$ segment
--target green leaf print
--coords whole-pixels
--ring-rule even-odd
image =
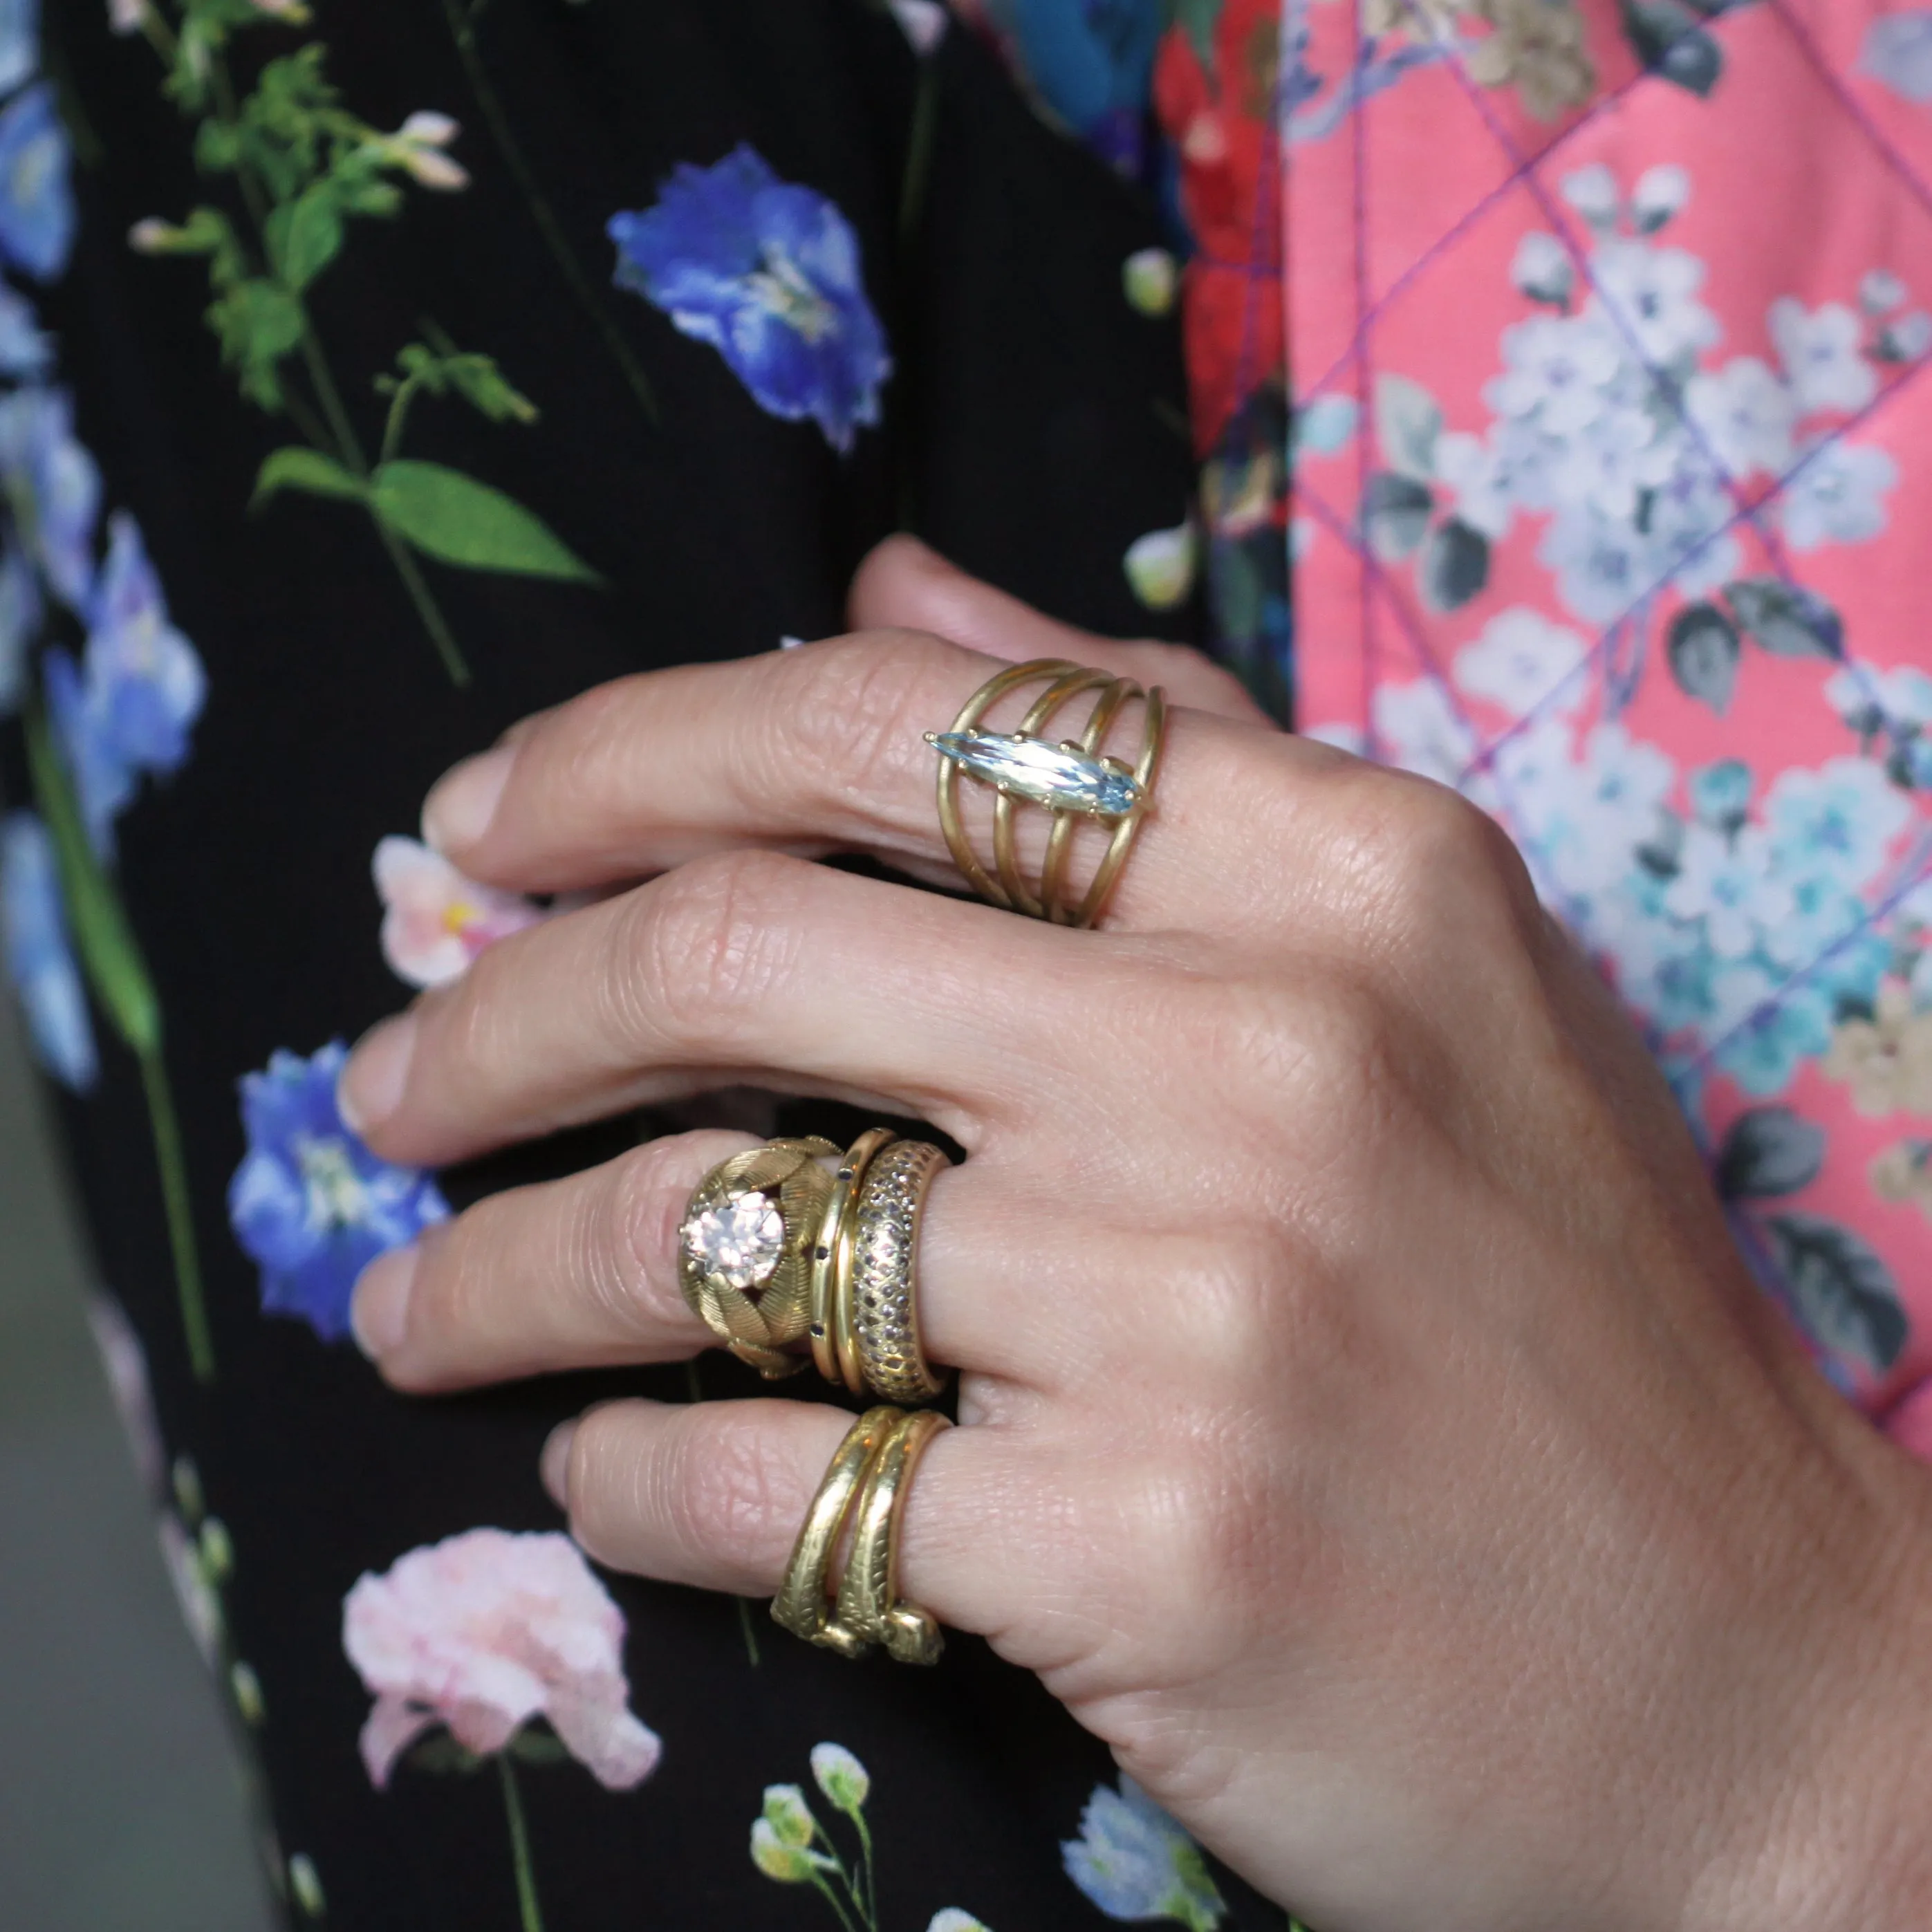
[[[272,452],[260,466],[251,505],[259,508],[282,489],[292,489],[314,495],[361,500],[368,498],[368,486],[335,460],[322,452],[302,446],[289,446]]]
[[[417,549],[437,560],[461,567],[589,584],[602,580],[536,517],[502,492],[442,465],[410,459],[396,459],[380,465],[372,478],[371,503],[380,520]]]

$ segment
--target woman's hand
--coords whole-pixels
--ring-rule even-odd
[[[1817,1379],[1746,1278],[1669,1096],[1589,969],[1544,916],[1504,837],[1450,793],[1274,730],[1197,660],[1074,636],[898,542],[861,574],[854,611],[859,633],[782,655],[626,679],[543,716],[430,794],[428,832],[461,870],[503,888],[545,892],[647,881],[506,940],[358,1048],[344,1097],[373,1146],[395,1160],[434,1164],[634,1104],[730,1083],[841,1097],[936,1123],[969,1156],[934,1185],[921,1252],[929,1352],[964,1371],[960,1418],[922,1465],[905,1526],[908,1594],[1034,1671],[1204,1843],[1328,1932],[1922,1926],[1932,1906],[1932,1514],[1926,1480]],[[398,1387],[426,1390],[568,1366],[687,1357],[709,1340],[677,1292],[674,1243],[686,1192],[744,1137],[707,1132],[656,1143],[590,1174],[496,1196],[371,1269],[358,1291],[358,1332]],[[1072,932],[807,863],[813,854],[863,850],[923,878],[949,880],[922,730],[942,726],[993,667],[964,644],[1158,675],[1179,700],[1158,801],[1103,932]],[[827,1406],[773,1400],[600,1407],[552,1443],[546,1473],[589,1551],[616,1567],[724,1590],[770,1594],[844,1419]]]

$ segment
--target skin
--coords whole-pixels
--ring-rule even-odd
[[[962,1370],[961,1422],[928,1452],[906,1511],[907,1593],[1034,1672],[1204,1844],[1326,1932],[1574,1932],[1923,1925],[1932,1872],[1932,1478],[1873,1432],[1819,1378],[1744,1271],[1669,1094],[1596,976],[1542,911],[1508,839],[1450,792],[1274,730],[1218,671],[1185,653],[1070,633],[898,538],[873,555],[853,591],[854,634],[781,655],[626,679],[540,716],[430,793],[427,834],[465,873],[508,890],[603,891],[598,902],[508,940],[362,1042],[344,1077],[344,1108],[382,1155],[434,1165],[640,1102],[742,1082],[928,1119],[968,1156],[934,1184],[922,1238],[922,1304],[929,1353]],[[358,1335],[398,1388],[436,1391],[555,1369],[687,1358],[710,1340],[677,1293],[674,1243],[688,1191],[746,1136],[705,1132],[645,1145],[601,1170],[496,1196],[370,1268],[356,1294]],[[1178,703],[1158,802],[1103,931],[1075,933],[809,862],[830,851],[867,851],[922,879],[950,880],[920,730],[944,722],[1003,658],[1046,653],[1162,680]],[[616,1568],[724,1591],[770,1594],[844,1423],[836,1409],[778,1400],[598,1407],[552,1439],[544,1473],[587,1550]]]

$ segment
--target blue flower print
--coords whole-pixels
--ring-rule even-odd
[[[188,754],[188,733],[206,701],[206,677],[199,656],[187,638],[169,622],[163,592],[134,517],[120,511],[110,518],[108,554],[92,599],[86,657],[88,685],[96,694],[112,742],[124,760],[140,771],[164,776],[177,771]]]
[[[67,266],[76,228],[76,208],[70,181],[70,150],[50,86],[44,82],[26,90],[0,112],[0,258],[45,283],[57,278]]]
[[[0,96],[10,92],[32,77],[39,63],[39,0],[0,0]]]
[[[1096,1786],[1082,1814],[1080,1838],[1061,1845],[1067,1875],[1092,1903],[1108,1916],[1125,1922],[1174,1918],[1195,1932],[1214,1932],[1226,1910],[1198,1848],[1176,1822],[1156,1805],[1131,1779],[1122,1778],[1120,1790]]]
[[[305,1320],[325,1341],[346,1336],[350,1292],[362,1269],[377,1255],[413,1240],[424,1228],[446,1219],[450,1211],[430,1175],[386,1163],[372,1154],[342,1120],[334,1092],[348,1051],[338,1040],[307,1058],[278,1049],[266,1072],[245,1075],[240,1084],[248,1152],[231,1181],[227,1201],[237,1240],[260,1268],[262,1310]]]
[[[52,364],[53,350],[52,340],[40,328],[37,316],[32,304],[11,287],[0,283],[0,376],[17,379],[34,379],[45,374]]]
[[[92,455],[72,434],[72,399],[64,389],[35,385],[0,397],[0,483],[38,566],[56,596],[76,614],[86,614],[92,584],[96,527],[101,493],[99,471]]]
[[[114,822],[134,798],[139,775],[118,753],[106,731],[100,706],[93,701],[81,669],[68,651],[56,648],[46,652],[42,664],[43,682],[53,732],[68,771],[91,846],[104,860],[114,856]]]
[[[24,1011],[35,1054],[52,1074],[76,1093],[89,1090],[98,1076],[98,1052],[82,979],[71,947],[51,838],[42,822],[32,813],[15,813],[0,826],[0,953]]]
[[[716,347],[761,408],[781,419],[815,421],[833,448],[849,451],[858,428],[880,421],[880,387],[892,370],[882,329],[862,289],[857,237],[837,208],[813,189],[782,182],[749,146],[741,145],[712,168],[680,165],[650,209],[614,214],[606,230],[619,251],[614,280],[667,313],[680,332]]]
[[[168,620],[164,596],[134,518],[118,512],[110,520],[110,550],[91,602],[87,645],[81,667],[62,650],[48,652],[44,674],[55,728],[74,781],[91,842],[104,856],[112,851],[113,821],[131,800],[142,775],[167,776],[180,768],[189,751],[188,733],[206,701],[206,674],[194,646]]]

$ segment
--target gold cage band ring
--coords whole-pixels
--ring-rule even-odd
[[[933,1436],[950,1424],[932,1411],[912,1413],[882,1405],[857,1418],[836,1451],[807,1513],[771,1613],[775,1622],[807,1641],[855,1658],[880,1644],[898,1661],[928,1664],[937,1661],[944,1646],[939,1625],[929,1612],[898,1595],[898,1556],[902,1516],[920,1458]],[[850,1552],[836,1587],[832,1574],[849,1524],[851,1532]]]
[[[926,1196],[934,1178],[950,1165],[944,1152],[931,1144],[898,1139],[877,1154],[866,1172],[857,1198],[855,1252],[848,1289],[860,1381],[847,1382],[854,1394],[866,1388],[883,1400],[908,1406],[930,1402],[943,1391],[945,1379],[934,1372],[923,1352],[919,1319],[917,1252]]]
[[[946,731],[925,734],[938,755],[937,796],[941,828],[954,862],[975,892],[997,906],[1063,925],[1090,928],[1102,916],[1152,802],[1167,724],[1165,692],[1064,661],[1040,659],[1007,668],[987,681],[969,699]],[[964,773],[994,788],[992,872],[974,850],[962,816],[958,788]],[[1036,890],[1021,875],[1015,807],[1022,800],[1042,806],[1052,818]],[[1107,847],[1084,892],[1075,896],[1068,879],[1074,830],[1083,819],[1112,827]],[[1106,740],[1124,708],[1138,700],[1142,708],[1141,744],[1132,766],[1105,752]],[[995,704],[1010,693],[1042,681],[1047,686],[1011,732],[988,731],[981,724]],[[1044,734],[1064,706],[1091,692],[1094,702],[1081,736],[1054,741]]]
[[[839,1159],[838,1148],[822,1138],[781,1138],[731,1157],[711,1169],[690,1198],[680,1228],[678,1248],[679,1282],[686,1303],[730,1352],[775,1380],[803,1367],[805,1358],[785,1352],[808,1332],[817,1248],[836,1184],[829,1164]]]

